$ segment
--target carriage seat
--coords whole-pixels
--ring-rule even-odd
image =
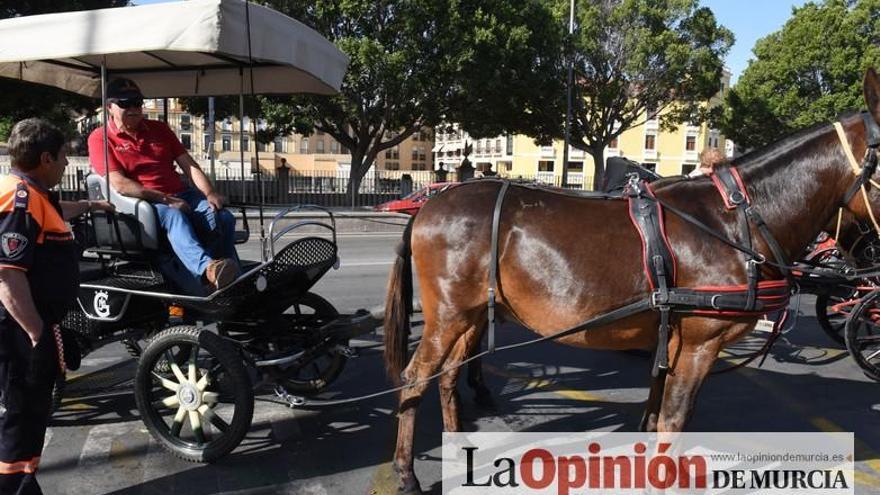
[[[159,222],[158,216],[154,206],[145,200],[124,196],[112,189],[112,200],[116,208],[116,214],[108,214],[104,212],[92,212],[96,247],[92,250],[99,253],[114,254],[136,257],[144,257],[160,249],[160,242],[164,234]],[[93,173],[85,177],[89,200],[106,200],[107,196],[106,192],[107,186],[106,179],[98,174]]]

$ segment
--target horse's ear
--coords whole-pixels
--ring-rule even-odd
[[[871,114],[876,122],[880,122],[880,78],[874,69],[875,68],[868,68],[864,78],[864,95],[868,110]]]

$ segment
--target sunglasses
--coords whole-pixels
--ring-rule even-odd
[[[143,104],[143,98],[129,98],[131,99],[114,100],[113,103],[123,109],[128,109],[141,107]]]

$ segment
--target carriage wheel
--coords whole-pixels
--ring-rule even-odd
[[[337,318],[340,314],[331,303],[319,295],[310,292],[305,294],[282,315],[284,319],[296,333],[301,347],[306,348],[319,342],[313,340],[314,330]],[[324,389],[337,379],[345,367],[347,358],[342,354],[328,350],[317,357],[305,366],[286,375],[281,382],[288,391],[303,394],[314,394]],[[347,341],[337,343],[347,345]]]
[[[850,354],[868,377],[880,382],[880,290],[875,290],[863,299],[855,308],[846,323],[845,334],[846,345]]]
[[[816,297],[815,308],[816,317],[821,329],[835,342],[842,345],[846,344],[844,335],[846,322],[853,306],[846,303],[855,299],[858,295],[858,291],[854,289],[849,290],[835,290],[831,293],[821,294]]]
[[[143,421],[154,438],[175,456],[191,462],[212,462],[222,457],[237,447],[249,429],[253,417],[254,397],[252,385],[236,347],[211,332],[191,326],[177,326],[162,331],[148,343],[139,361],[135,379],[135,398]],[[186,356],[184,364],[178,366],[180,356]]]

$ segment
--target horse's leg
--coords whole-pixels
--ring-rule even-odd
[[[682,430],[690,417],[696,397],[700,387],[708,374],[717,356],[722,344],[719,338],[699,343],[683,343],[676,357],[670,351],[670,365],[675,367],[667,375],[663,397],[656,431],[667,432],[678,432]],[[675,348],[671,345],[670,350]]]
[[[646,404],[646,408],[639,426],[639,431],[646,432],[656,432],[659,417],[663,391],[667,373],[665,370],[660,370],[657,377],[652,376],[648,401]]]
[[[400,392],[398,433],[394,461],[394,468],[400,479],[399,493],[409,495],[422,493],[413,469],[413,450],[416,413],[423,394],[430,382],[422,382],[438,371],[466,329],[470,324],[446,325],[431,324],[434,319],[427,316],[422,339],[403,374],[404,384],[414,384]]]
[[[477,331],[477,327],[472,327],[458,339],[443,368],[451,370],[438,379],[441,406],[445,431],[452,432],[461,431],[459,412],[459,398],[456,385],[458,376],[461,369],[458,365],[466,358],[473,355],[476,351],[481,333]],[[468,364],[479,366],[479,358]],[[470,367],[468,379],[470,380]]]
[[[491,390],[486,386],[482,367],[481,358],[477,358],[469,363],[468,367],[467,380],[468,385],[474,392],[474,401],[480,407],[487,409],[494,409],[496,406],[491,394]]]

